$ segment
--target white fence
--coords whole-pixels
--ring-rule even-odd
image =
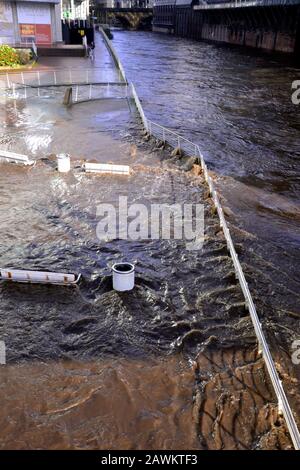
[[[131,88],[127,83],[121,82],[123,83],[106,83],[92,84],[72,85],[72,103],[74,104],[91,100],[110,99],[127,99],[131,97]],[[42,98],[56,97],[62,101],[65,93],[69,85],[45,86],[27,86],[25,85],[17,86],[13,84],[11,89],[4,90],[0,95],[13,99],[28,99],[37,97]]]
[[[110,76],[110,71],[104,70],[100,68],[94,68],[92,69],[60,69],[29,71],[22,71],[10,73],[0,73],[0,89],[12,89],[15,84],[16,87],[21,85],[36,86],[47,86],[81,84],[99,83],[108,81],[115,82],[115,71],[112,71]],[[122,83],[124,82],[121,71],[119,70],[118,82]]]
[[[113,83],[109,83],[105,84],[76,85],[76,86],[72,88],[72,104],[93,100],[106,99],[126,99],[130,97],[129,91],[130,91],[129,87],[127,83],[122,83],[122,85]]]

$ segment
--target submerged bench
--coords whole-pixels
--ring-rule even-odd
[[[81,277],[81,274],[71,274],[50,272],[36,271],[21,270],[17,270],[9,268],[0,268],[0,281],[7,281],[23,283],[55,284],[58,285],[77,285]]]
[[[4,159],[11,162],[24,164],[25,165],[32,165],[36,162],[34,160],[30,160],[28,156],[8,151],[2,150],[0,150],[0,159]]]
[[[112,174],[129,175],[130,173],[130,167],[126,165],[105,164],[101,163],[87,163],[87,162],[82,165],[82,169],[86,172],[98,173],[107,174]]]

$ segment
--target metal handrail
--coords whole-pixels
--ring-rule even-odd
[[[123,82],[103,82],[99,83],[93,83],[87,84],[85,83],[72,85],[73,93],[73,103],[77,103],[105,98],[114,98],[127,99],[130,95],[128,83]],[[31,85],[25,85],[19,84],[16,87],[14,83],[11,89],[6,90],[4,93],[0,94],[13,99],[22,98],[20,99],[25,99],[33,97],[43,97],[43,92],[46,91],[47,95],[55,95],[62,96],[67,88],[71,88],[69,84],[51,86],[43,85],[39,86]]]
[[[35,82],[36,86],[53,86],[61,84],[72,84],[76,83],[89,84],[92,82],[99,82],[103,81],[107,82],[107,80],[101,80],[97,79],[97,75],[104,78],[103,72],[103,68],[89,68],[84,70],[80,69],[52,69],[30,70],[7,72],[0,72],[0,88],[5,89],[11,89],[14,83],[18,85],[20,81],[22,85],[30,85],[30,83],[25,83],[29,76],[31,80]],[[121,83],[128,82],[123,79],[121,70],[119,70],[119,79],[116,83]],[[46,78],[48,79],[48,83],[42,83]]]
[[[59,68],[55,67],[53,68],[41,68],[36,70],[34,69],[21,70],[15,69],[8,72],[6,71],[0,71],[0,76],[3,75],[9,75],[22,74],[20,73],[26,74],[30,74],[40,72],[50,73],[57,72],[55,73],[62,72],[68,72],[69,74],[69,71],[74,72],[79,72],[83,69],[77,68]],[[101,67],[89,67],[91,68],[86,68],[83,70],[91,72],[103,70],[103,68]]]

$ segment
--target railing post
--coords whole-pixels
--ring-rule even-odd
[[[91,100],[92,96],[92,84],[90,84],[89,91],[89,100]]]
[[[21,73],[21,76],[22,84],[25,85],[24,75],[22,71]]]
[[[89,72],[87,68],[86,75],[86,82],[88,85],[89,81]]]
[[[38,85],[40,86],[41,85],[40,80],[40,73],[38,70],[37,74],[38,78]]]
[[[56,71],[53,71],[54,79],[54,85],[58,84],[57,83]]]
[[[9,75],[10,74],[6,73],[7,85],[10,90],[11,87],[9,77]]]
[[[76,103],[78,100],[78,84],[76,87],[75,100]]]

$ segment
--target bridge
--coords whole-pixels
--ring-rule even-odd
[[[124,28],[133,30],[142,29],[151,29],[153,14],[153,8],[135,7],[128,7],[120,7],[110,8],[96,7],[96,15],[100,23],[110,24],[120,23]]]

